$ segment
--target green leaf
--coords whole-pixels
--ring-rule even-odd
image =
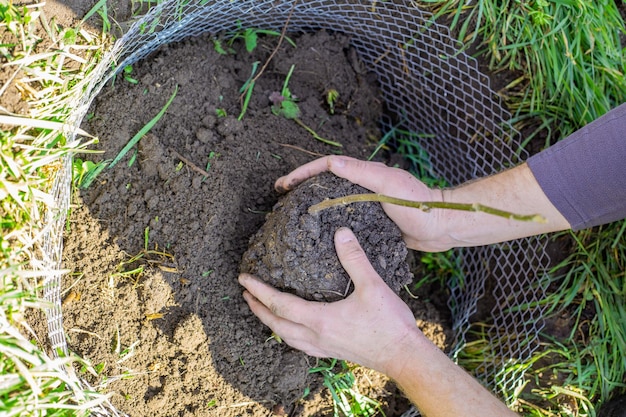
[[[299,117],[301,113],[299,108],[297,104],[290,100],[284,100],[281,105],[281,110],[280,108],[279,114],[287,119],[294,119]]]
[[[211,40],[213,41],[214,48],[217,53],[222,55],[226,55],[228,54],[226,50],[223,47],[220,41],[216,39]]]
[[[106,160],[98,163],[94,165],[88,165],[88,170],[80,182],[79,187],[83,189],[87,189],[92,183],[95,179],[100,173],[102,171],[107,167],[110,160]]]
[[[249,52],[251,52],[256,48],[257,44],[258,36],[255,30],[251,29],[247,29],[244,33],[244,37],[246,49]]]
[[[87,13],[83,18],[81,22],[83,23],[85,22],[93,15],[99,10],[102,8],[106,8],[106,0],[99,0]]]

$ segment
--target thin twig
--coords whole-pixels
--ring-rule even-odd
[[[332,140],[326,139],[318,135],[313,129],[308,126],[298,118],[297,117],[292,119],[293,120],[299,125],[312,135],[314,138],[324,143],[334,146],[338,147],[342,147],[344,146],[340,143]]]
[[[288,16],[284,25],[281,32],[277,45],[268,58],[257,74],[248,85],[242,93],[240,97],[240,101],[242,101],[246,94],[249,88],[251,88],[260,77],[280,48],[283,41],[290,21],[294,10],[298,0],[294,0]]]
[[[278,145],[286,147],[300,151],[308,154],[314,156],[316,156],[321,157],[326,155],[314,152],[313,152],[297,146],[283,143],[279,143],[277,142]]]
[[[448,209],[475,212],[481,212],[509,219],[521,221],[529,221],[541,223],[547,223],[547,218],[537,214],[525,215],[517,214],[476,203],[463,203],[441,202],[420,202],[392,197],[380,194],[355,194],[333,199],[328,199],[309,207],[308,212],[312,214],[331,207],[339,205],[345,205],[356,202],[374,202],[387,203],[419,209],[427,213],[432,209]]]
[[[104,340],[103,338],[96,333],[78,328],[72,328],[67,331],[72,332],[86,334],[93,336],[94,336],[100,340]]]
[[[540,411],[545,415],[547,415],[551,417],[556,416],[554,417],[559,416],[537,405],[531,403],[521,398],[517,398],[516,402],[517,401],[522,404],[529,406],[535,409],[536,410]]]
[[[389,48],[377,58],[374,60],[373,64],[376,65],[381,61],[388,56],[391,51],[391,49]]]
[[[170,151],[179,159],[187,165],[193,170],[201,174],[206,177],[209,177],[210,175],[209,173],[196,165],[186,158],[184,157],[174,150],[170,148]]]

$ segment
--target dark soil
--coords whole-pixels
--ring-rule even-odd
[[[250,74],[253,61],[264,63],[276,46],[276,37],[263,38],[252,55],[236,42],[233,54],[219,55],[208,37],[195,38],[164,47],[133,68],[134,85],[120,76],[94,102],[90,118],[82,127],[99,136],[101,153],[94,160],[113,159],[136,132],[157,114],[178,86],[176,97],[164,116],[127,156],[112,169],[106,169],[87,190],[77,195],[65,238],[64,263],[73,273],[63,284],[72,291],[63,308],[70,349],[101,366],[116,407],[133,416],[262,416],[287,414],[291,416],[332,415],[332,402],[318,375],[307,372],[316,360],[268,338],[272,333],[248,310],[237,281],[242,256],[279,197],[272,187],[275,179],[313,158],[340,150],[316,140],[294,121],[272,115],[268,96],[281,89],[291,65],[296,65],[288,87],[299,100],[303,122],[327,138],[343,143],[342,153],[363,159],[368,156],[380,136],[377,123],[383,111],[376,86],[368,75],[354,72],[348,38],[322,32],[292,36],[299,47],[283,46],[257,82],[248,111],[241,121],[237,120],[241,107],[239,90]],[[389,379],[370,370],[356,369],[358,390],[380,401],[387,416],[399,415],[408,408],[408,403]],[[409,302],[423,331],[442,348],[446,348],[449,327],[436,306],[418,299]],[[392,271],[406,255],[406,248],[398,245],[399,234],[384,227],[386,220],[376,215],[372,221],[394,235],[390,242],[369,243],[380,251],[370,259]],[[339,90],[339,100],[332,115],[323,98],[330,87]],[[363,229],[348,214],[353,206],[325,214],[345,213],[346,226]],[[402,271],[403,281],[393,285],[396,290],[410,275]],[[381,262],[380,253],[393,255]],[[277,224],[291,233],[294,229]]]
[[[318,176],[307,180],[280,200],[266,218],[266,222],[250,241],[250,247],[243,256],[241,271],[256,275],[276,287],[292,292],[305,299],[332,302],[343,298],[350,293],[350,278],[341,266],[334,247],[334,232],[342,226],[349,227],[355,234],[375,270],[396,294],[413,279],[406,258],[408,251],[400,230],[386,214],[379,203],[370,202],[336,206],[312,214],[308,212],[309,207],[322,201],[354,194],[368,193],[366,189],[328,173],[323,173]]]

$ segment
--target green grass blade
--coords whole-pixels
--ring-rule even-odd
[[[170,105],[173,101],[178,91],[178,84],[175,88],[174,92],[165,105],[154,118],[149,121],[141,130],[136,133],[122,150],[118,154],[114,159],[109,166],[110,169],[117,164],[133,146],[135,146],[142,137],[160,120],[167,110]]]
[[[106,6],[106,0],[99,0],[85,15],[81,21],[81,24],[85,22],[99,10],[104,6]]]

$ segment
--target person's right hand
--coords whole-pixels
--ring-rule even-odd
[[[411,174],[401,169],[389,167],[381,163],[363,161],[343,156],[327,156],[308,163],[297,168],[289,174],[278,179],[275,184],[276,191],[283,192],[290,190],[303,181],[324,171],[330,171],[336,175],[377,193],[393,197],[416,201],[442,201],[442,194],[441,190],[430,189]],[[453,242],[447,234],[444,222],[441,221],[441,210],[432,210],[426,213],[418,209],[389,204],[383,204],[383,208],[387,214],[400,228],[407,246],[416,250],[432,252],[444,251],[453,247]]]

